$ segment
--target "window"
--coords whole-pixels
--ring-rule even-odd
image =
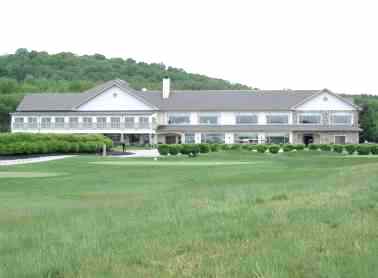
[[[258,142],[258,134],[256,133],[235,133],[234,136],[234,141],[235,143],[246,144],[257,144]]]
[[[201,136],[201,143],[224,143],[225,141],[225,134],[223,133],[202,133]]]
[[[83,127],[86,128],[92,128],[92,118],[90,117],[83,117]]]
[[[218,124],[218,115],[216,114],[200,114],[199,117],[199,123],[201,124],[214,125]]]
[[[118,117],[111,117],[111,128],[115,128],[119,129],[120,127],[120,118]]]
[[[301,124],[320,124],[321,122],[321,115],[318,113],[300,113],[298,117],[298,123]]]
[[[134,117],[126,117],[125,120],[125,127],[128,128],[134,128]]]
[[[194,144],[195,142],[195,134],[193,133],[185,133],[185,144]]]
[[[51,128],[51,118],[49,117],[43,117],[41,120],[41,128]]]
[[[28,117],[28,127],[31,128],[37,128],[38,126],[37,117]]]
[[[337,144],[346,144],[346,136],[344,135],[336,135],[335,138],[334,143]]]
[[[282,134],[277,133],[273,133],[271,134],[267,134],[266,137],[266,143],[271,144],[284,144],[289,143],[289,134],[284,133]]]
[[[188,113],[172,113],[168,114],[168,124],[176,125],[185,124],[190,124],[190,114]]]
[[[140,117],[139,120],[139,127],[142,128],[148,128],[149,126],[149,118],[147,117]]]
[[[97,117],[96,120],[96,124],[97,128],[102,129],[106,128],[106,117]]]
[[[14,119],[14,128],[23,128],[24,124],[24,118],[22,117],[18,117]]]
[[[258,118],[256,114],[239,114],[237,115],[236,116],[236,124],[257,124],[258,120]]]
[[[78,128],[79,124],[78,126],[78,118],[76,117],[70,117],[69,120],[69,128]]]
[[[55,127],[58,128],[64,128],[64,117],[56,117],[55,120]]]
[[[331,123],[334,125],[352,125],[352,114],[350,113],[333,113],[331,116]]]
[[[289,115],[287,114],[270,114],[266,116],[266,120],[267,124],[288,124],[289,120]]]

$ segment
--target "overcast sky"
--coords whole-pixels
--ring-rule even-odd
[[[16,0],[0,0],[0,54],[12,53],[18,48],[25,48],[53,53],[67,51],[79,54],[89,54],[100,53],[110,57],[132,58],[138,61],[151,62],[162,62],[168,65],[182,68],[189,72],[199,73],[249,85],[263,89],[315,89],[328,88],[339,93],[361,93],[378,94],[378,1],[298,0],[230,0],[150,1],[138,0],[124,1],[45,0],[22,1]]]

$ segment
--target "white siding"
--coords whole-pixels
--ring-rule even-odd
[[[351,111],[356,109],[355,108],[349,104],[345,102],[334,96],[327,93],[324,93],[306,102],[298,107],[297,106],[297,110],[308,111],[335,111],[340,110],[344,111],[347,110]]]
[[[125,111],[152,110],[152,108],[144,103],[133,96],[121,90],[117,87],[112,87],[81,106],[78,110],[81,111]]]

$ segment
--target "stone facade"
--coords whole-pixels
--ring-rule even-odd
[[[304,144],[303,137],[306,134],[312,134],[314,138],[314,144],[331,144],[335,143],[335,136],[340,135],[342,136],[346,136],[346,143],[349,144],[358,144],[359,142],[359,133],[357,132],[334,132],[323,131],[319,132],[293,132],[293,143],[296,144]]]

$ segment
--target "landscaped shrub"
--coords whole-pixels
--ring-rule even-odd
[[[227,144],[220,144],[220,147],[221,149],[226,151],[230,149],[230,146]]]
[[[308,146],[309,150],[315,150],[313,151],[319,150],[319,145],[317,144],[311,144]]]
[[[230,144],[230,149],[233,150],[240,150],[241,149],[241,145],[239,144],[232,144],[231,146]]]
[[[242,144],[241,147],[243,150],[249,150],[250,145],[248,144]]]
[[[355,153],[356,149],[356,145],[350,144],[349,144],[345,146],[345,148],[348,153],[349,154],[351,155]]]
[[[332,149],[331,145],[327,144],[324,144],[320,145],[321,152],[322,151],[331,151]]]
[[[293,145],[288,144],[283,146],[283,151],[285,152],[289,152],[293,151],[294,147]]]
[[[169,145],[165,144],[161,144],[159,145],[158,146],[158,151],[160,155],[164,155],[165,156],[169,154]]]
[[[305,145],[303,144],[295,144],[297,145],[293,145],[295,150],[300,151],[305,149]]]
[[[168,151],[170,155],[176,155],[178,154],[180,150],[178,146],[179,145],[177,145],[171,144],[173,145],[168,145]]]
[[[259,153],[265,153],[266,152],[268,147],[266,145],[261,144],[257,145],[257,148],[256,148]]]
[[[371,146],[366,144],[360,144],[362,145],[358,145],[356,151],[357,149],[357,153],[360,155],[369,155],[371,150]]]
[[[200,144],[198,145],[199,147],[200,153],[209,153],[210,149],[210,148],[209,144]]]
[[[374,155],[378,155],[378,145],[372,145],[371,148],[371,153]]]
[[[211,152],[218,152],[220,147],[219,144],[210,144],[210,148]]]
[[[182,149],[181,152],[181,153],[190,156],[188,157],[193,157],[197,156],[200,152],[200,148],[198,144],[185,144]]]
[[[279,152],[280,148],[280,146],[278,145],[270,145],[269,147],[269,151],[270,153],[275,154]]]
[[[332,148],[333,146],[333,151],[338,153],[342,153],[344,149],[343,145],[333,145]]]

